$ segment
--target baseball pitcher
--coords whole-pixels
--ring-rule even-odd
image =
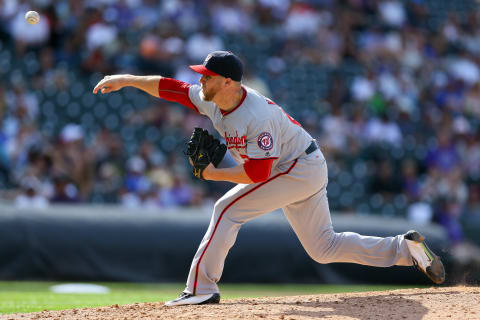
[[[327,166],[324,156],[308,132],[275,102],[242,84],[243,67],[239,58],[231,52],[215,51],[208,55],[202,65],[194,65],[189,67],[201,74],[200,85],[193,85],[169,78],[153,76],[114,75],[105,77],[95,86],[93,93],[109,93],[131,85],[153,96],[176,102],[210,118],[215,128],[225,140],[225,145],[221,144],[200,128],[196,128],[188,144],[186,153],[193,167],[193,174],[200,179],[219,181],[229,181],[237,184],[215,203],[209,227],[193,259],[185,290],[177,299],[167,302],[165,306],[217,303],[221,300],[217,283],[221,277],[227,253],[234,243],[238,232],[242,224],[263,214],[281,208],[303,246],[310,256],[318,263],[344,262],[383,267],[396,265],[405,266],[415,265],[435,283],[442,283],[445,278],[444,266],[438,257],[427,247],[421,234],[416,231],[410,231],[405,234],[385,238],[365,236],[350,232],[337,233],[333,230],[327,199]],[[227,148],[239,165],[229,168],[216,168]]]

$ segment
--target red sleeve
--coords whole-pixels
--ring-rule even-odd
[[[266,159],[250,159],[244,163],[244,167],[245,171],[248,176],[254,183],[261,182],[267,180],[270,175],[272,167],[273,162],[275,158],[268,158]]]
[[[188,92],[190,84],[175,79],[169,78],[161,78],[158,87],[158,91],[159,97],[169,101],[177,102],[189,108],[194,110],[199,113],[198,109],[192,102],[189,97]]]

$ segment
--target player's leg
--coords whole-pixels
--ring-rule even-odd
[[[385,267],[395,265],[413,265],[406,241],[400,236],[383,238],[370,236],[365,236],[351,232],[335,233],[332,226],[326,193],[326,189],[321,191],[307,199],[287,206],[283,209],[286,216],[292,227],[308,254],[316,261],[320,263],[343,262],[356,263],[366,265]]]
[[[339,262],[347,262],[373,266],[385,267],[395,265],[411,266],[416,260],[420,269],[428,275],[434,282],[439,283],[444,282],[444,270],[440,259],[425,245],[423,237],[417,233],[409,233],[386,238],[366,236],[351,232],[335,233],[331,221],[326,189],[327,181],[327,168],[324,162],[321,167],[313,166],[310,177],[322,182],[322,188],[312,196],[288,205],[283,208],[286,216],[302,244],[311,257],[318,262],[322,263]]]
[[[186,293],[192,296],[186,299],[196,299],[200,294],[203,299],[210,299],[214,293],[218,293],[217,283],[222,273],[225,259],[229,250],[233,245],[239,230],[242,224],[264,213],[275,210],[299,199],[305,198],[310,191],[304,188],[296,188],[297,181],[291,178],[288,173],[294,168],[296,161],[276,169],[269,180],[261,183],[246,185],[238,185],[225,194],[215,205],[211,221],[208,229],[193,260],[187,282]]]
[[[230,249],[233,245],[242,224],[262,213],[258,211],[244,212],[241,207],[241,197],[248,192],[249,188],[245,185],[237,185],[216,202],[214,208],[210,223],[208,228],[193,259],[189,274],[185,291],[194,295],[207,294],[218,291],[217,283],[219,280],[223,271],[224,261]]]
[[[243,223],[257,216],[262,213],[258,211],[241,214],[242,210],[235,206],[248,191],[248,185],[238,185],[229,191],[215,203],[213,213],[207,230],[201,242],[193,259],[187,281],[185,290],[177,299],[167,302],[165,306],[173,306],[189,304],[218,303],[220,299],[217,283],[222,275],[224,262],[228,252],[235,242],[239,229]],[[237,219],[232,219],[231,216],[237,216]]]
[[[377,266],[406,265],[413,265],[406,242],[401,236],[385,238],[362,236],[356,233],[351,232],[335,233],[332,226],[327,196],[328,171],[326,162],[318,161],[313,161],[317,151],[304,160],[306,168],[295,176],[299,181],[299,189],[303,185],[309,186],[307,182],[320,186],[308,196],[282,208],[286,216],[297,236],[308,253],[313,259],[321,263],[338,262],[349,262]]]

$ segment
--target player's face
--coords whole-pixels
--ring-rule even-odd
[[[218,76],[211,76],[203,75],[200,80],[200,81],[202,88],[202,99],[205,101],[212,101],[218,92],[221,90],[222,86],[222,77]]]

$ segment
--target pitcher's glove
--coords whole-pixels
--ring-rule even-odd
[[[193,173],[198,179],[204,180],[203,175],[204,170],[211,162],[216,168],[224,157],[227,149],[226,145],[220,143],[220,141],[209,134],[208,130],[200,128],[195,128],[189,141],[185,153],[188,156],[193,167]]]

